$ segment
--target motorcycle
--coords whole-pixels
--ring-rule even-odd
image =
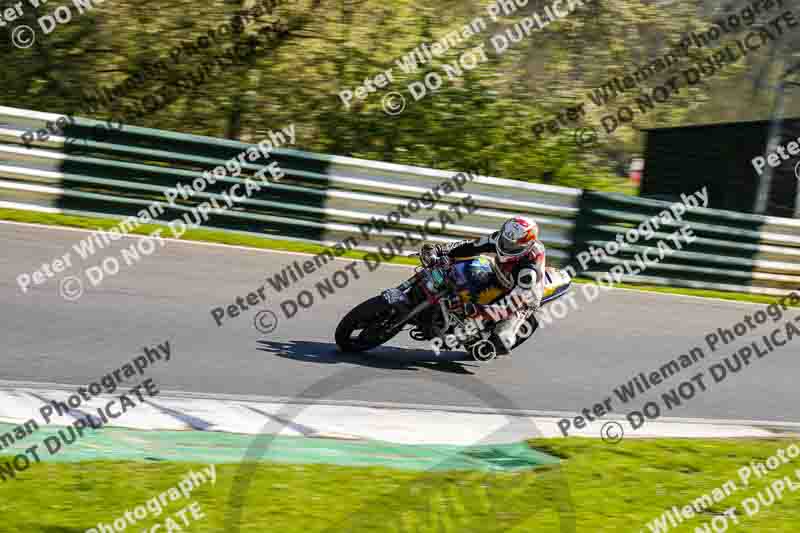
[[[444,338],[457,332],[459,342],[476,360],[486,362],[496,357],[498,351],[490,338],[495,324],[492,320],[485,321],[488,327],[470,328],[466,310],[469,303],[490,304],[502,298],[508,292],[497,283],[493,260],[484,256],[478,256],[467,260],[453,261],[448,258],[421,259],[422,265],[415,268],[415,275],[399,285],[361,303],[347,313],[336,328],[335,339],[340,350],[346,352],[363,352],[377,347],[391,340],[408,325],[410,338],[419,341],[431,341]],[[541,306],[564,296],[570,289],[572,281],[567,272],[547,266],[545,273],[545,289]],[[527,310],[526,322],[520,330],[526,329],[526,335],[518,335],[512,350],[529,338],[538,327],[534,310]]]

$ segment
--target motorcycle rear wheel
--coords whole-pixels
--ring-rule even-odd
[[[528,325],[531,329],[530,335],[524,336],[518,335],[515,343],[511,349],[514,350],[534,334],[538,328],[539,324],[535,316],[531,316],[527,318]]]
[[[336,329],[335,340],[340,350],[344,352],[362,352],[377,347],[391,339],[397,333],[386,335],[395,322],[396,308],[381,296],[376,296],[360,304],[347,313],[342,319]],[[358,336],[354,338],[353,334],[358,332]]]

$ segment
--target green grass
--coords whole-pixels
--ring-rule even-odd
[[[533,440],[531,445],[565,458],[561,466],[514,473],[412,472],[381,468],[262,464],[255,466],[248,492],[230,496],[239,465],[217,465],[217,485],[203,485],[188,499],[172,502],[158,519],[145,520],[127,529],[136,532],[174,515],[195,500],[207,518],[192,523],[185,531],[200,532],[226,531],[224,518],[231,507],[242,509],[243,532],[406,532],[561,531],[559,518],[574,517],[577,532],[649,531],[646,524],[673,506],[683,507],[731,479],[741,488],[697,517],[670,531],[690,532],[729,507],[739,507],[744,498],[753,497],[766,485],[786,475],[797,481],[794,470],[800,467],[800,457],[746,487],[739,482],[737,470],[754,459],[763,461],[791,442],[787,440],[628,440],[614,446],[596,439]],[[38,464],[19,475],[19,480],[0,483],[0,506],[4,510],[0,532],[82,532],[100,522],[107,524],[179,482],[188,471],[206,466],[184,463],[87,462],[83,463]],[[800,522],[800,492],[785,492],[783,498],[753,517],[738,513],[740,525],[730,531],[759,532],[794,532]]]
[[[274,239],[226,232],[220,230],[199,229],[187,231],[180,240],[208,242],[266,249],[299,252],[314,254],[321,252],[327,248],[317,244]],[[0,220],[5,220],[37,224],[54,225],[90,229],[109,229],[118,225],[120,221],[113,219],[53,214],[11,209],[0,209]],[[774,303],[775,297],[723,291],[642,285],[621,282],[617,287],[664,293],[688,295],[758,303]],[[146,235],[163,226],[153,225],[142,225],[131,232],[135,234]],[[414,258],[396,257],[387,263],[417,265],[418,261]],[[366,252],[349,251],[341,256],[356,259],[362,259]],[[586,278],[575,278],[577,283],[587,283],[593,281]]]

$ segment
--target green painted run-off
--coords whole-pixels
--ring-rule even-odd
[[[13,456],[36,444],[41,461],[68,462],[88,460],[105,460],[174,461],[216,463],[237,463],[245,459],[275,462],[332,464],[348,466],[380,466],[413,470],[517,470],[558,463],[558,459],[532,449],[524,443],[466,446],[444,445],[408,445],[377,441],[356,441],[322,438],[232,434],[219,432],[187,431],[151,431],[111,428],[85,432],[83,437],[52,455],[47,450],[45,440],[61,431],[68,436],[67,429],[48,426],[0,451],[0,456]],[[7,433],[16,426],[0,423],[0,433]],[[265,450],[263,454],[247,451],[251,447]]]

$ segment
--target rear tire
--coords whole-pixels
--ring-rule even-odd
[[[396,309],[381,296],[376,296],[360,304],[347,313],[340,322],[335,331],[335,341],[341,351],[346,352],[362,352],[377,347],[391,339],[394,335],[386,337],[385,332],[388,328],[386,322],[389,321],[388,326],[392,325]],[[358,336],[354,338],[353,333],[360,330]]]
[[[537,320],[535,316],[531,315],[527,320],[527,327],[532,328],[530,335],[523,337],[518,334],[517,339],[511,350],[515,349],[528,339],[533,336],[537,329],[539,325]]]

